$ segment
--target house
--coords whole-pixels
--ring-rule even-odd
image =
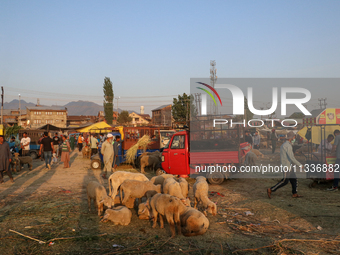
[[[133,112],[129,114],[129,118],[130,116],[132,119],[131,123],[134,127],[139,126],[147,125],[149,124],[151,120],[149,114],[138,114],[134,112]]]
[[[163,105],[157,108],[152,110],[152,122],[154,125],[165,126],[172,126],[172,105],[170,104],[168,105]]]
[[[81,126],[85,124],[92,123],[94,123],[98,121],[98,117],[96,116],[90,116],[78,115],[80,116],[70,115],[72,116],[67,116],[67,127],[77,127]]]
[[[10,126],[16,125],[20,125],[20,114],[21,112],[21,116],[26,115],[26,110],[21,110],[21,111],[17,109],[3,109],[3,120],[4,124],[6,124]]]
[[[62,128],[66,128],[67,124],[67,108],[63,107],[54,106],[50,107],[46,106],[35,106],[33,107],[26,107],[26,118],[27,124],[29,128],[34,128],[34,129],[42,126],[46,124],[51,124],[57,127]]]

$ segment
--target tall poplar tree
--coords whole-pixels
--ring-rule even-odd
[[[104,80],[103,88],[104,96],[104,100],[103,104],[105,117],[107,124],[112,125],[113,115],[113,102],[114,96],[112,82],[111,82],[109,77],[105,77]]]

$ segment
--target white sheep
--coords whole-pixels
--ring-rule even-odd
[[[165,180],[169,178],[174,178],[175,176],[171,174],[163,174],[161,175],[152,177],[150,180],[153,181],[154,184],[156,185],[160,184],[162,187],[162,191],[163,189],[163,185]]]
[[[130,224],[131,220],[132,214],[130,210],[127,207],[123,206],[119,206],[112,209],[108,209],[106,210],[103,218],[101,221],[102,222],[112,221],[114,224],[115,225],[121,225],[125,226]]]
[[[190,206],[190,200],[184,196],[183,196],[181,187],[179,183],[174,179],[173,178],[169,178],[165,180],[163,186],[163,192],[164,194],[168,194],[172,196],[174,196],[180,199],[184,205],[189,206]]]
[[[183,196],[186,198],[188,197],[189,187],[189,185],[185,178],[181,177],[178,180],[178,181],[180,185]]]
[[[161,185],[155,185],[150,181],[127,180],[126,180],[121,184],[120,189],[120,196],[122,200],[122,204],[124,204],[128,201],[129,197],[138,198],[140,199],[145,196],[147,191],[156,191],[157,193],[161,193]],[[122,192],[124,192],[124,199],[122,193]]]
[[[98,211],[98,215],[100,216],[103,211],[103,205],[104,205],[109,208],[114,205],[114,200],[110,197],[108,196],[105,188],[99,183],[95,181],[92,181],[88,183],[87,188],[87,195],[89,211],[91,211],[91,199],[95,200],[94,201],[95,207],[96,207]]]
[[[217,213],[217,208],[216,204],[211,201],[208,197],[208,193],[209,187],[205,177],[202,176],[198,176],[200,177],[197,177],[196,181],[193,186],[193,190],[195,199],[194,207],[195,209],[197,208],[197,204],[201,204],[203,208],[203,212],[207,217],[207,212],[210,213],[215,216]]]
[[[118,189],[121,184],[126,180],[134,180],[145,181],[149,181],[149,180],[144,174],[138,173],[134,173],[122,171],[118,171],[112,174],[111,174],[108,180],[109,186],[109,196],[110,196],[114,199],[117,194]],[[112,186],[112,191],[111,189]]]
[[[147,202],[143,202],[145,203],[140,203],[138,207],[138,215],[139,219],[146,220],[150,219],[150,211],[148,205],[150,204]]]
[[[204,234],[207,230],[209,226],[209,221],[202,213],[197,210],[190,207],[186,207],[177,197],[171,196],[167,194],[156,194],[150,201],[150,205],[153,218],[153,228],[157,227],[157,222],[158,214],[160,214],[160,227],[164,228],[163,216],[165,216],[170,226],[172,237],[176,235],[175,228],[175,223],[176,223],[179,234],[182,233],[186,236],[191,236]]]

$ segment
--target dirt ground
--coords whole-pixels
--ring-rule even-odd
[[[210,185],[210,198],[218,205],[218,216],[209,215],[210,227],[205,235],[193,237],[177,236],[171,239],[169,227],[166,223],[164,229],[153,229],[150,222],[146,220],[139,220],[134,209],[130,226],[115,226],[111,223],[101,223],[99,218],[93,207],[92,212],[88,212],[85,187],[89,181],[96,180],[108,188],[107,180],[101,178],[101,171],[91,171],[89,159],[85,159],[77,152],[72,152],[71,157],[71,168],[64,169],[62,163],[53,165],[51,170],[46,169],[44,164],[40,159],[34,160],[34,167],[32,171],[28,171],[27,167],[14,176],[15,184],[12,184],[5,175],[5,183],[0,185],[0,254],[199,254],[340,254],[340,192],[328,192],[324,190],[331,184],[319,184],[309,189],[310,180],[299,180],[299,193],[305,197],[298,199],[291,198],[291,188],[290,184],[274,193],[271,200],[267,198],[266,189],[276,183],[279,179],[226,179],[222,185]],[[273,156],[269,150],[261,150],[265,155],[261,162],[273,162],[273,158],[278,157],[278,152]],[[122,165],[119,170],[138,172],[129,166]],[[191,189],[195,179],[188,179]],[[192,188],[189,194],[193,205]],[[151,178],[153,174],[148,172],[147,177]]]

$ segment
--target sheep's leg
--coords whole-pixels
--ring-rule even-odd
[[[174,222],[173,215],[171,214],[166,214],[166,217],[168,222],[170,226],[170,230],[172,234],[171,238],[172,237],[175,237],[176,235],[175,227]]]
[[[89,212],[91,212],[91,198],[88,196],[87,200],[88,198],[88,202]]]
[[[160,228],[164,228],[164,217],[163,219],[164,216],[160,214],[159,213],[160,217]]]
[[[176,212],[174,216],[174,220],[177,226],[177,230],[179,235],[181,235],[181,227],[180,216],[178,212]]]
[[[129,199],[130,197],[130,196],[129,192],[124,191],[124,197],[123,201],[121,197],[122,203],[124,205],[125,205]]]
[[[141,164],[141,173],[144,173],[145,175],[145,170],[144,170],[145,168],[145,164],[143,164],[145,163]]]
[[[197,198],[195,196],[194,201],[194,209],[197,209]]]
[[[156,228],[157,224],[157,222],[158,212],[154,209],[152,209],[153,219],[154,223],[153,221],[153,226],[151,227]],[[161,218],[161,215],[160,216]]]

